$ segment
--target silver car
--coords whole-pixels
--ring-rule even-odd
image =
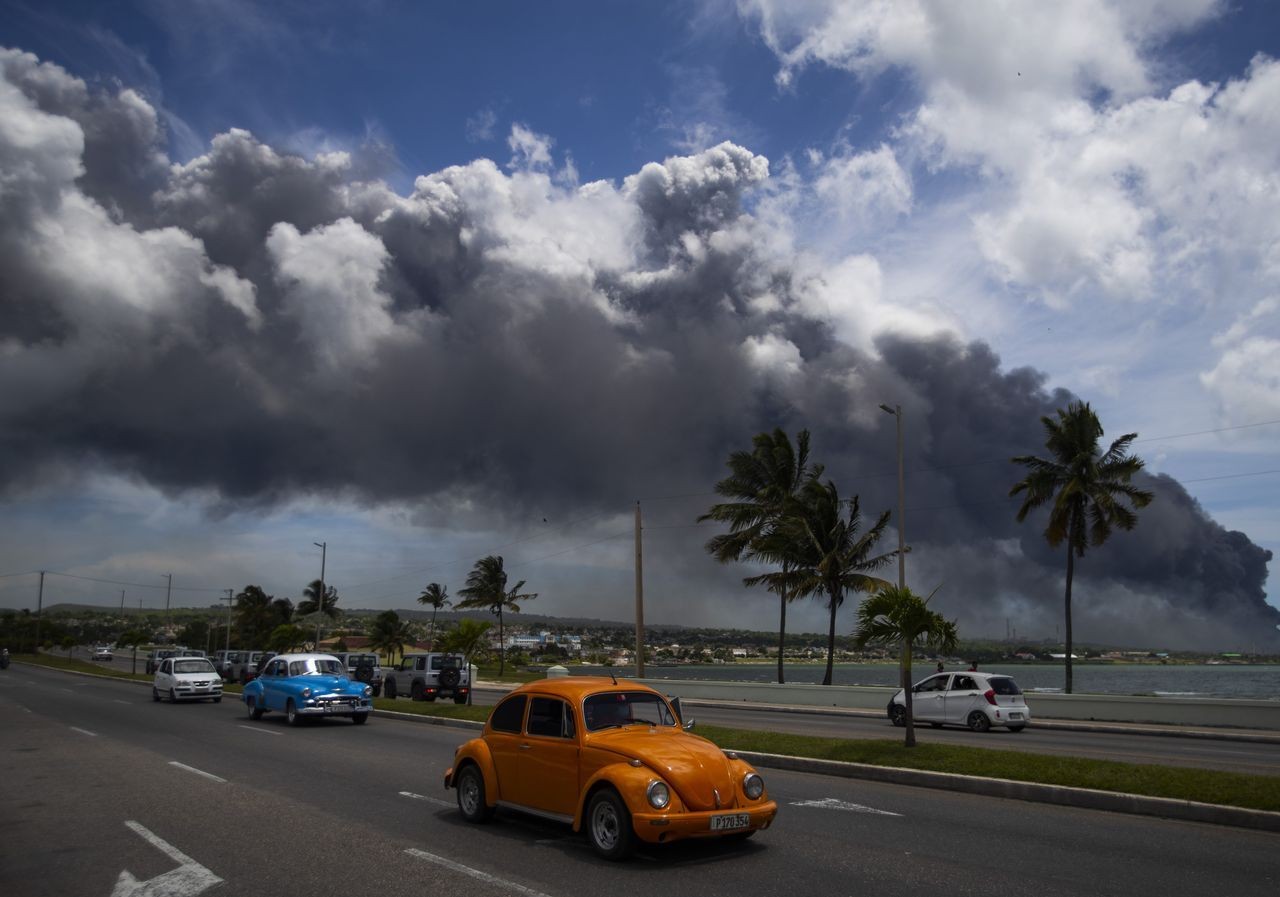
[[[926,722],[936,727],[946,724],[964,726],[978,732],[985,732],[994,726],[1004,726],[1011,732],[1019,732],[1030,722],[1031,714],[1020,688],[1009,675],[972,671],[937,673],[917,683],[912,689],[913,718],[915,722]],[[904,692],[900,689],[892,698],[887,708],[888,717],[897,726],[905,725],[906,710]]]

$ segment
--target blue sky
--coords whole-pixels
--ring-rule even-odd
[[[939,390],[982,368],[978,354],[960,352],[949,375],[904,367],[880,340],[982,342],[1000,359],[991,379],[1028,367],[1097,408],[1110,437],[1132,431],[1150,471],[1176,478],[1215,524],[1280,551],[1280,256],[1279,13],[1272,4],[1202,0],[1070,4],[742,3],[3,3],[0,45],[32,56],[7,59],[13,108],[41,148],[30,158],[15,130],[0,161],[23,179],[65,149],[89,175],[40,174],[63,198],[11,249],[33,281],[4,283],[11,371],[35,378],[44,406],[11,387],[0,408],[30,469],[9,479],[0,509],[16,536],[1,557],[0,606],[30,605],[34,569],[60,570],[64,600],[103,600],[124,588],[154,601],[154,575],[175,568],[194,602],[252,580],[292,596],[315,565],[311,541],[330,541],[332,568],[350,606],[408,606],[432,574],[458,587],[477,554],[511,549],[542,578],[540,610],[625,618],[630,561],[622,547],[632,501],[652,502],[655,540],[679,541],[652,573],[656,618],[770,628],[776,611],[768,594],[741,596],[738,571],[708,565],[693,527],[729,449],[774,424],[827,435],[827,464],[850,484],[889,463],[877,401],[897,389],[917,428],[915,496],[920,539],[913,553],[923,588],[959,579],[950,609],[975,633],[1050,632],[1061,571],[1029,555],[1035,533],[942,513],[966,487],[937,473],[947,461],[988,463],[1037,446],[999,442],[996,427]],[[1124,566],[1120,545],[1098,559],[1094,632],[1114,630],[1114,603],[1131,600],[1135,618],[1195,605],[1177,632],[1196,629],[1217,566],[1172,552],[1159,584]],[[512,324],[545,365],[532,369],[509,350],[465,377],[457,373],[493,346],[462,325],[470,317]],[[667,359],[689,395],[638,383],[607,358]],[[389,459],[414,439],[462,441],[454,454],[430,452],[440,474],[430,478]],[[543,434],[547,455],[508,447],[495,407]],[[40,304],[61,290],[49,313],[75,334],[52,362]],[[291,443],[309,427],[344,445],[340,464]],[[440,423],[432,436],[404,428],[415,389]],[[118,277],[79,276],[76,259],[132,258]],[[616,407],[640,409],[642,420],[617,443],[603,438]],[[334,435],[313,408],[343,409],[364,439]],[[85,414],[142,392],[158,413]],[[217,365],[185,385],[172,346]],[[247,421],[268,435],[254,455],[224,433]],[[1000,608],[977,613],[965,599],[994,579]],[[985,576],[971,556],[1009,551],[1008,571]],[[1148,529],[1191,540],[1189,523],[1153,520]],[[610,404],[587,387],[616,381],[629,395]],[[821,629],[824,612],[812,601],[796,625]],[[961,546],[954,528],[968,526],[991,543]],[[989,415],[1014,414],[991,384]],[[413,344],[452,364],[407,360]],[[212,290],[209,309],[192,310],[192,291]],[[692,432],[687,458],[669,447]],[[456,230],[434,243],[443,215]],[[883,497],[873,476],[863,502]],[[569,352],[579,366],[551,370]]]

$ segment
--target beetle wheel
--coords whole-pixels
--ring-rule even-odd
[[[494,810],[486,805],[484,781],[480,771],[475,765],[467,765],[458,774],[455,785],[457,792],[457,801],[460,813],[466,821],[474,823],[485,823],[492,818]]]
[[[634,837],[630,813],[618,793],[609,787],[598,791],[590,802],[587,815],[587,835],[594,849],[603,857],[610,860],[623,860],[633,851]]]

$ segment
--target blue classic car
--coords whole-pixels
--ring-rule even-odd
[[[355,724],[365,724],[372,709],[372,688],[364,683],[350,680],[344,665],[330,654],[282,654],[271,659],[254,680],[244,686],[242,696],[251,718],[257,720],[266,712],[276,711],[285,713],[290,724],[300,725],[310,717],[349,716]]]

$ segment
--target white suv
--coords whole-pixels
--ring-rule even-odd
[[[464,657],[460,655],[442,653],[406,654],[396,667],[385,671],[383,689],[385,697],[394,698],[399,694],[407,694],[415,701],[435,701],[437,697],[444,698],[452,697],[456,704],[466,704],[471,686],[468,666]]]
[[[1001,674],[972,671],[936,673],[914,685],[912,691],[913,717],[915,722],[927,722],[936,727],[948,724],[965,726],[977,732],[986,732],[993,726],[1004,726],[1011,732],[1019,732],[1030,722],[1031,714],[1020,689],[1011,677]],[[904,726],[906,713],[904,692],[900,688],[888,704],[887,714],[895,726]]]

